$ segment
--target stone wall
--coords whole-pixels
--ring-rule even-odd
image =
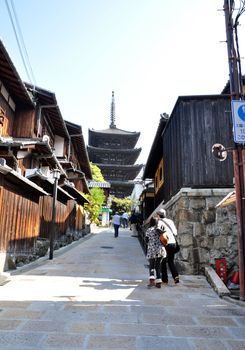
[[[235,205],[230,205],[225,208],[215,208],[218,203],[232,190],[230,189],[198,189],[184,188],[167,203],[163,205],[167,212],[167,216],[173,219],[178,229],[178,238],[181,248],[180,252],[175,256],[179,267],[180,273],[193,274],[203,274],[205,266],[211,266],[215,268],[215,259],[226,258],[228,269],[228,274],[238,267],[237,225]]]

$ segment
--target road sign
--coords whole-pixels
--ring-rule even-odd
[[[233,124],[234,138],[234,142],[237,143],[245,143],[245,101],[232,100],[232,114]]]

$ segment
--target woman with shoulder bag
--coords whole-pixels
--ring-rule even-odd
[[[162,259],[161,264],[161,276],[163,284],[167,284],[168,282],[167,263],[168,265],[171,273],[174,280],[175,284],[179,283],[179,275],[174,261],[175,255],[179,249],[179,247],[177,241],[175,237],[177,236],[177,230],[173,220],[169,219],[166,218],[166,212],[164,209],[160,209],[157,213],[158,219],[158,230],[165,235],[162,235],[168,238],[165,241],[165,248],[167,253],[166,257]]]

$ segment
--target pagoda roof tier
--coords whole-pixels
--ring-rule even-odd
[[[141,148],[129,149],[115,149],[101,148],[95,147],[88,145],[87,148],[90,160],[91,161],[95,163],[104,163],[102,164],[115,162],[117,164],[134,164],[138,157],[141,151]]]
[[[143,166],[143,164],[129,165],[106,164],[96,163],[96,165],[100,168],[103,175],[106,180],[107,181],[111,182],[113,180],[121,181],[130,180],[134,180],[137,176]]]
[[[125,180],[124,182],[118,181],[111,181],[111,187],[110,194],[115,196],[119,198],[122,198],[127,197],[131,195],[134,187],[134,182],[132,181],[126,182]]]
[[[89,135],[88,144],[92,146],[97,147],[119,149],[129,149],[134,148],[139,138],[140,134],[140,132],[131,132],[123,130],[116,128],[110,128],[103,130],[99,130],[89,129]]]

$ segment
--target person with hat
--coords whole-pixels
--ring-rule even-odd
[[[174,261],[176,250],[176,243],[177,229],[172,219],[166,218],[166,212],[164,209],[160,209],[157,213],[157,227],[160,232],[164,233],[164,237],[165,241],[164,244],[167,254],[167,256],[162,259],[161,264],[161,276],[163,284],[168,284],[167,264],[169,268],[175,283],[175,284],[179,283],[179,275]]]

